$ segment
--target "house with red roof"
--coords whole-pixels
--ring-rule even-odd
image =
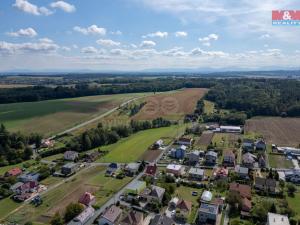
[[[230,186],[229,191],[232,192],[239,194],[240,197],[242,201],[241,211],[241,215],[244,217],[246,217],[250,216],[250,212],[252,207],[251,198],[251,188],[249,185],[245,185],[237,183],[231,183]]]
[[[17,168],[14,168],[6,172],[5,175],[7,177],[14,176],[18,176],[22,174],[22,170],[20,168],[16,167]]]
[[[154,163],[147,165],[146,169],[145,174],[149,176],[155,176],[157,172],[157,165]]]
[[[96,200],[95,196],[94,196],[90,193],[89,192],[85,192],[80,198],[78,202],[82,204],[87,206],[91,206],[91,205],[95,204]]]
[[[186,215],[184,216],[188,216],[190,213],[192,209],[192,202],[188,201],[181,199],[183,200],[179,200],[176,206],[176,209],[179,209],[181,214]]]

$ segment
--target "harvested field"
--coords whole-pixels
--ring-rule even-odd
[[[267,117],[262,118],[254,118],[246,121],[245,130],[246,133],[254,132],[262,135],[268,144],[276,144],[280,146],[292,146],[297,147],[300,143],[300,118],[293,118]]]
[[[162,150],[148,150],[141,156],[141,160],[143,160],[151,162],[155,161],[157,158],[162,152]]]
[[[160,117],[164,117],[164,118],[176,120],[182,118],[186,114],[192,113],[194,111],[197,101],[209,90],[200,88],[193,88],[189,89],[185,89],[178,91],[173,92],[166,94],[159,94],[152,96],[146,98],[146,105],[142,108],[140,112],[133,117],[133,119],[138,120],[151,120]]]
[[[210,144],[213,137],[214,133],[211,132],[207,133],[209,132],[205,133],[205,131],[200,137],[197,143],[197,145],[202,146],[208,146]]]

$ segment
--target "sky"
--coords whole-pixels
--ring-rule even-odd
[[[0,71],[55,71],[59,70],[72,71],[86,70],[95,71],[130,71],[196,69],[203,70],[210,69],[227,70],[246,69],[253,70],[278,68],[291,69],[300,67],[300,26],[272,26],[271,16],[272,10],[300,10],[300,0],[143,0],[68,0],[64,1],[46,0],[0,0]]]

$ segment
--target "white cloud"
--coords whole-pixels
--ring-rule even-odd
[[[178,37],[184,37],[188,36],[188,33],[184,31],[177,31],[176,33],[175,31],[175,36]]]
[[[147,48],[155,47],[156,45],[156,43],[154,41],[146,40],[141,42],[140,47]]]
[[[148,38],[146,37],[154,38],[152,37],[166,38],[168,36],[168,32],[164,32],[158,31],[157,32],[146,34],[148,35],[143,35],[142,38]]]
[[[94,34],[101,35],[105,35],[106,33],[106,29],[104,28],[99,27],[96,25],[92,25],[86,28],[81,27],[77,26],[74,27],[73,30],[81,33],[85,35]]]
[[[48,38],[40,38],[39,41],[45,43],[54,43],[54,41]]]
[[[271,36],[268,34],[264,34],[262,35],[258,38],[264,40],[265,39],[269,39]]]
[[[96,41],[96,43],[102,46],[109,47],[113,47],[120,46],[121,43],[120,42],[116,42],[112,40],[108,39],[100,39]]]
[[[16,0],[14,5],[13,6],[26,13],[38,16],[41,15],[52,15],[50,14],[54,13],[45,7],[39,7],[33,4],[26,0]]]
[[[14,37],[31,37],[31,38],[36,36],[38,35],[36,31],[33,28],[29,27],[30,28],[21,29],[15,32],[8,32],[7,35]]]
[[[203,37],[198,39],[203,45],[208,47],[211,46],[211,41],[215,41],[218,40],[219,36],[216,34],[212,33],[212,34],[207,35],[209,36]]]
[[[58,45],[54,43],[40,42],[31,43],[31,42],[22,43],[18,43],[18,44],[15,43],[3,42],[4,41],[0,42],[0,53],[4,53],[9,54],[25,52],[35,53],[39,52],[40,53],[47,53],[54,52],[59,49],[59,46]]]
[[[119,30],[115,31],[112,31],[111,34],[116,35],[122,35],[122,32]]]
[[[75,6],[68,3],[64,1],[57,1],[52,3],[49,5],[53,8],[57,8],[62,10],[68,13],[71,13],[76,11],[76,10]]]
[[[67,52],[71,51],[71,48],[66,46],[62,46],[61,49],[62,50]]]
[[[95,47],[91,46],[87,47],[85,47],[81,49],[81,53],[89,54],[93,54],[98,53],[98,51]]]

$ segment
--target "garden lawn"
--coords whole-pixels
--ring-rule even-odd
[[[291,160],[287,160],[285,156],[284,155],[274,154],[270,153],[268,156],[269,162],[269,166],[272,168],[294,168],[293,164]]]
[[[98,162],[115,162],[126,163],[135,161],[139,160],[145,151],[156,141],[162,137],[175,137],[180,134],[184,131],[184,126],[180,125],[179,126],[175,126],[159,128],[152,129],[141,131],[130,136],[130,137],[122,139],[116,143],[111,145],[101,147],[101,150],[106,150],[110,152],[102,158],[96,161]]]
[[[17,208],[17,207],[21,205],[20,203],[17,203],[13,201],[13,200],[9,198],[4,198],[6,199],[0,200],[0,222],[3,220],[6,215]]]
[[[300,192],[297,192],[293,195],[295,196],[293,197],[286,196],[288,197],[286,198],[290,207],[296,214],[294,217],[298,220],[300,219],[300,206],[299,202],[300,196]],[[299,187],[298,190],[299,191]]]

